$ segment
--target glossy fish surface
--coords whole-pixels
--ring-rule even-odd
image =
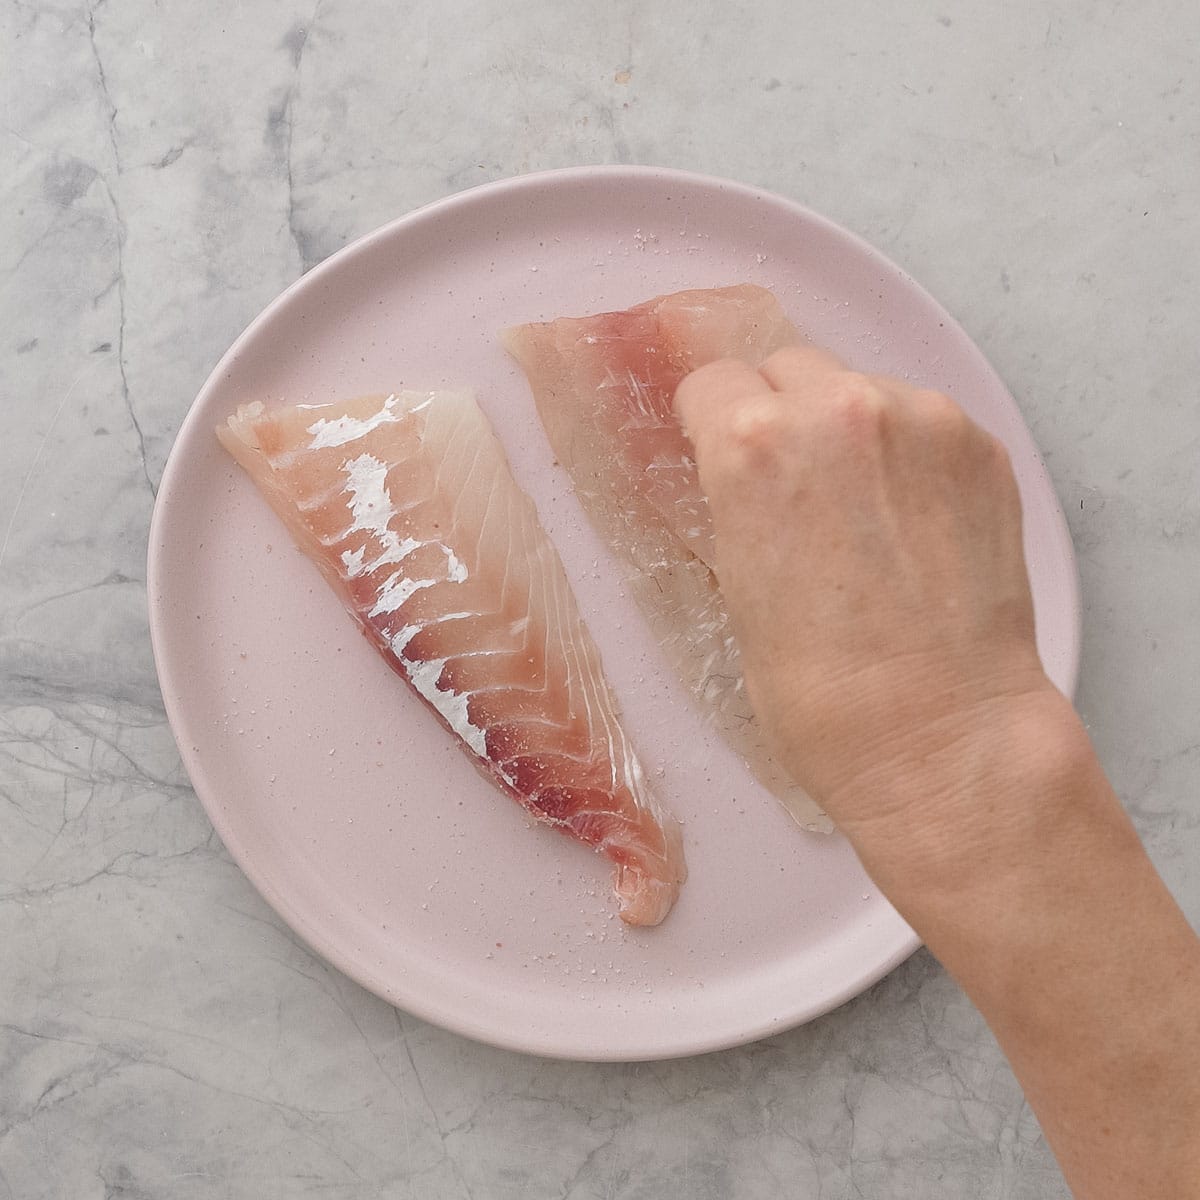
[[[529,498],[518,486],[489,423],[469,392],[405,392],[314,406],[244,406],[217,432],[222,443],[242,466],[386,661],[411,685],[486,775],[534,816],[585,843],[612,862],[621,918],[632,925],[657,925],[671,908],[686,875],[679,826],[651,792],[617,712],[616,703],[560,562]]]

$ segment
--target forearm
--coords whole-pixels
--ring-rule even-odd
[[[868,869],[982,1011],[1010,1060],[1077,1195],[1085,1200],[1172,1200],[1200,1196],[1200,944],[1156,873],[1095,759],[1083,729],[1065,701],[1047,697],[1010,723],[994,722],[969,747],[930,757],[923,770],[908,769],[902,780],[915,812],[941,807],[937,838],[909,835],[902,853],[872,828],[853,831]],[[961,832],[961,853],[945,839],[955,828]]]

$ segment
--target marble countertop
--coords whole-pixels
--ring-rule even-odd
[[[729,176],[790,195],[862,234],[928,286],[973,334],[1021,402],[1067,511],[1079,556],[1086,619],[1080,709],[1159,866],[1192,919],[1200,919],[1200,444],[1196,331],[1200,321],[1200,8],[1187,0],[1123,3],[838,5],[443,1],[163,4],[146,0],[8,0],[0,5],[0,400],[0,1200],[191,1197],[466,1200],[765,1200],[778,1196],[941,1200],[1062,1197],[1067,1194],[1019,1089],[981,1020],[930,956],[920,953],[865,995],[809,1026],[739,1049],[689,1060],[626,1066],[547,1062],[479,1046],[395,1011],[313,957],[232,865],[189,787],[164,716],[147,637],[144,553],[155,490],[176,430],[205,376],[236,334],[283,286],[352,238],[419,204],[482,181],[546,167],[606,161],[670,165]]]

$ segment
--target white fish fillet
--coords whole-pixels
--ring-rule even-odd
[[[586,843],[612,862],[622,918],[632,924],[658,924],[670,909],[686,875],[679,826],[650,791],[605,680],[598,652],[584,626],[557,554],[539,522],[533,503],[518,487],[486,418],[469,394],[404,392],[325,405],[266,409],[260,402],[241,408],[217,434],[327,579],[378,651],[452,730],[478,767],[533,815]]]

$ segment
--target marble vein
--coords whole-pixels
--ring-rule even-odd
[[[141,423],[133,406],[125,360],[126,314],[126,278],[124,265],[126,234],[125,224],[113,186],[102,173],[97,173],[110,205],[115,229],[116,283],[118,302],[118,325],[116,339],[116,357],[125,407],[137,441],[141,470],[152,498],[157,490],[150,474],[146,458],[146,443]],[[92,2],[87,12],[89,40],[99,83],[99,91],[106,108],[108,135],[114,171],[118,181],[122,172],[121,155],[117,132],[117,107],[111,93],[96,36],[96,3]]]
[[[323,0],[317,0],[306,23],[294,26],[282,40],[281,47],[289,51],[292,65],[292,78],[281,101],[270,112],[268,118],[268,136],[274,144],[281,159],[286,188],[286,206],[287,226],[299,258],[302,273],[307,272],[318,260],[311,238],[301,224],[297,210],[295,171],[293,148],[296,118],[296,107],[300,94],[305,53],[321,13]]]

